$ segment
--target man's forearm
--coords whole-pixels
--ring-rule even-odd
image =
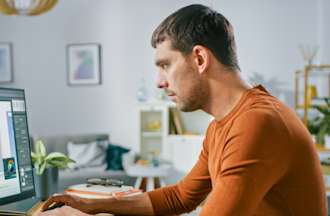
[[[147,193],[142,194],[129,197],[123,197],[117,198],[119,197],[107,199],[90,200],[89,204],[91,208],[91,213],[110,213],[118,215],[154,215],[152,204],[149,197]]]

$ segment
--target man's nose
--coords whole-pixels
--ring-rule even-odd
[[[157,87],[160,88],[166,88],[168,87],[168,83],[166,79],[163,75],[159,74],[157,81]]]

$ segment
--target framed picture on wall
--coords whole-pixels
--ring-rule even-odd
[[[12,62],[12,47],[11,43],[1,43],[0,41],[0,83],[6,83],[11,82],[13,81]]]
[[[67,56],[68,78],[68,85],[97,85],[101,84],[101,46],[98,44],[91,43],[85,44],[69,44],[67,47]]]

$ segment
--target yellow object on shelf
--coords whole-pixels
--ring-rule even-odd
[[[150,131],[155,132],[159,132],[161,129],[161,121],[159,120],[156,120],[148,122],[147,126],[147,130]]]
[[[308,85],[307,92],[307,105],[309,108],[312,104],[312,102],[313,98],[317,97],[317,90],[315,85]]]

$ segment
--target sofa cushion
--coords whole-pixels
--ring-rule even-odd
[[[77,143],[69,142],[67,145],[68,156],[72,159],[76,161],[76,163],[71,163],[69,167],[73,168],[90,167],[103,165],[105,161],[105,153],[104,149],[98,142],[94,141],[95,142],[85,143]]]
[[[106,158],[107,170],[123,170],[123,168],[122,155],[130,151],[129,149],[124,148],[120,146],[110,144],[107,146],[106,153]]]

